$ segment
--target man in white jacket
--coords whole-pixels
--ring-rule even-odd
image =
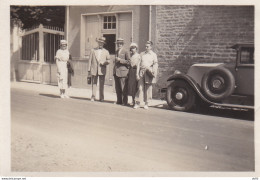
[[[99,99],[102,103],[104,100],[104,87],[106,71],[106,65],[110,64],[109,63],[110,57],[108,50],[107,50],[103,47],[105,43],[105,37],[99,37],[101,38],[97,39],[98,45],[98,47],[91,50],[89,61],[88,71],[89,77],[91,74],[92,86],[92,93],[91,100],[92,102],[96,100],[96,93],[97,81],[99,77]]]

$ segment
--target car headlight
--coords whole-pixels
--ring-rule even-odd
[[[181,74],[181,71],[177,70],[175,70],[174,73],[174,75],[179,74]]]

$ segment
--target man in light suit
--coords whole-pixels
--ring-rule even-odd
[[[120,104],[127,105],[128,101],[127,85],[128,83],[128,76],[130,61],[129,51],[123,48],[124,42],[125,41],[121,38],[118,38],[116,42],[118,49],[116,50],[116,54],[114,70],[113,73],[115,81],[115,87],[117,96],[117,100],[116,104]]]
[[[97,81],[99,77],[99,97],[101,102],[105,101],[104,100],[104,86],[106,71],[106,65],[110,64],[109,63],[110,57],[108,50],[107,50],[104,48],[103,47],[105,43],[105,37],[99,37],[101,38],[97,39],[98,45],[98,47],[91,50],[89,61],[88,71],[89,77],[91,74],[92,86],[92,93],[91,100],[92,102],[96,100],[96,93]]]
[[[158,69],[158,61],[157,56],[152,50],[153,41],[147,41],[145,45],[146,49],[147,50],[141,53],[140,52],[141,59],[140,63],[137,66],[137,71],[138,87],[138,91],[136,95],[137,102],[134,107],[134,109],[140,108],[139,107],[139,106],[143,101],[145,102],[144,109],[148,110],[148,104],[152,99],[152,84],[156,82],[156,78]]]

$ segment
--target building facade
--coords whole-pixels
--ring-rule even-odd
[[[124,48],[129,49],[131,42],[135,42],[140,45],[140,51],[143,51],[145,47],[144,45],[147,40],[149,40],[149,6],[71,6],[67,7],[66,15],[67,19],[66,23],[68,46],[73,59],[73,63],[75,75],[72,78],[72,83],[74,87],[87,87],[87,70],[88,60],[91,49],[97,46],[96,39],[102,36],[106,37],[106,43],[104,47],[108,50],[111,56],[111,63],[107,67],[107,76],[106,74],[105,84],[109,85],[113,85],[114,81],[113,76],[113,67],[114,63],[116,46],[115,42],[117,38],[123,38],[125,42]]]
[[[154,98],[159,98],[161,88],[165,88],[167,84],[167,78],[177,69],[185,73],[192,64],[199,63],[204,63],[235,62],[236,52],[229,47],[237,43],[254,43],[254,6],[201,6],[187,5],[183,6],[179,5],[158,5],[154,6],[142,5],[131,6],[127,5],[113,6],[66,6],[66,20],[64,37],[68,40],[68,47],[73,59],[73,65],[75,74],[72,78],[72,87],[85,88],[88,86],[87,81],[87,68],[89,55],[91,49],[97,46],[96,39],[103,35],[108,40],[104,48],[108,49],[111,55],[111,62],[108,66],[105,84],[112,85],[114,81],[112,71],[116,47],[114,43],[118,37],[125,39],[125,48],[128,49],[131,42],[138,43],[140,53],[145,50],[145,42],[151,39],[154,43],[154,51],[158,54],[159,70],[156,84],[154,84],[153,93]],[[32,77],[38,77],[37,73],[41,73],[42,77],[40,82],[47,82],[56,83],[55,64],[48,64],[44,63],[33,71],[35,75]],[[19,71],[19,65],[12,64],[12,72],[18,71],[19,77],[23,77],[25,73]],[[20,53],[12,55],[12,62],[15,62],[14,58],[18,57]],[[31,65],[27,63],[29,70],[22,70],[29,73]],[[46,68],[50,71],[39,71]],[[15,36],[12,41],[18,40]],[[17,48],[12,45],[12,49]],[[30,73],[26,76],[31,77]]]
[[[228,62],[234,62],[236,54],[234,50],[229,47],[237,43],[254,43],[254,6],[199,6],[157,5],[155,6],[91,6],[67,7],[67,36],[69,43],[69,48],[72,55],[78,63],[75,63],[76,72],[81,73],[74,77],[74,85],[81,87],[85,87],[88,56],[91,48],[96,46],[95,39],[100,36],[105,36],[108,41],[106,48],[109,50],[113,60],[115,48],[114,42],[116,38],[120,37],[126,39],[125,47],[128,48],[131,42],[136,42],[140,47],[139,52],[144,51],[144,43],[148,40],[154,41],[154,51],[158,54],[159,68],[157,83],[154,86],[153,96],[158,98],[160,89],[166,87],[166,79],[177,69],[185,73],[192,64],[199,63]],[[112,68],[110,65],[106,80],[106,84],[113,85]]]

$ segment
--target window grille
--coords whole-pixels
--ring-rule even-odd
[[[103,21],[103,29],[116,29],[116,17],[114,16],[104,16]]]
[[[37,32],[35,33],[29,34],[22,37],[22,50],[21,55],[22,60],[32,60],[39,61],[39,33]]]
[[[52,34],[50,33],[44,33],[44,62],[55,63],[55,59],[54,58],[56,54],[56,52],[59,48],[60,40],[65,38],[64,37],[63,35]]]

